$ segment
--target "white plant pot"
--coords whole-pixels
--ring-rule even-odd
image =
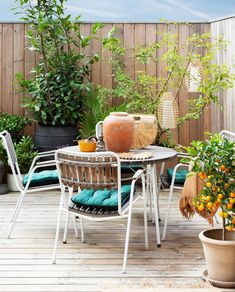
[[[17,187],[13,174],[9,174],[7,175],[7,179],[8,187],[9,191],[14,192],[19,192],[19,189]],[[18,174],[17,176],[17,180],[18,178],[19,185],[21,185],[21,181]],[[24,177],[24,175],[21,176]]]

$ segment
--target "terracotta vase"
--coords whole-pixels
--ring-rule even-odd
[[[107,117],[106,117],[103,123],[103,134],[106,147],[107,151],[120,152],[128,152],[133,142],[134,132],[134,119],[126,113],[124,112],[113,112]]]

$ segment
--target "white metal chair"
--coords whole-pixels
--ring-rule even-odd
[[[59,189],[59,183],[53,184],[48,184],[42,185],[38,187],[30,187],[32,180],[33,176],[35,172],[43,168],[51,166],[55,166],[54,151],[42,152],[37,155],[32,162],[30,169],[28,173],[28,179],[25,185],[23,185],[23,179],[18,163],[16,154],[12,140],[10,135],[7,131],[3,131],[0,133],[0,137],[2,140],[2,144],[6,151],[8,159],[8,164],[11,170],[17,187],[20,193],[11,221],[10,229],[8,234],[8,238],[10,238],[11,234],[19,212],[21,206],[26,193],[29,193],[41,191],[46,191],[50,190]],[[38,161],[42,158],[46,158],[47,157],[52,157],[52,160],[42,161]]]
[[[178,171],[181,167],[182,168],[189,170],[189,164],[183,163],[178,163],[174,168],[171,182],[169,191],[168,202],[165,219],[164,224],[164,226],[162,240],[165,240],[166,238],[167,229],[169,216],[171,207],[172,198],[174,190],[182,190],[183,188],[183,186],[180,186],[175,184],[176,175],[177,169]],[[184,158],[188,156],[186,155],[180,155],[180,154],[176,157],[180,158]]]
[[[220,133],[221,136],[226,138],[232,141],[235,141],[235,133],[230,131],[224,130],[223,129]]]
[[[56,151],[56,162],[59,175],[61,190],[61,197],[57,224],[53,257],[53,263],[56,263],[56,253],[60,227],[61,215],[62,211],[66,211],[67,213],[66,223],[64,233],[64,242],[66,242],[69,214],[70,213],[76,214],[80,218],[82,242],[84,242],[84,236],[83,219],[98,221],[113,220],[127,218],[127,226],[123,264],[122,272],[125,273],[126,269],[131,222],[133,204],[137,199],[141,197],[141,194],[135,191],[135,183],[140,177],[142,180],[142,188],[144,208],[144,225],[145,247],[148,248],[147,214],[146,207],[145,182],[145,170],[139,170],[133,175],[128,199],[123,205],[121,189],[122,188],[120,160],[118,154],[111,152],[83,153],[74,151],[75,152],[61,149]],[[111,210],[106,207],[95,206],[85,205],[87,204],[80,205],[74,204],[71,199],[76,189],[79,190],[77,197],[82,196],[86,190],[99,190],[113,189],[117,190],[117,203],[114,209]],[[68,189],[69,197],[67,201],[65,197],[65,190]]]

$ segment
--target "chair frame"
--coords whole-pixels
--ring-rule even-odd
[[[42,186],[38,187],[29,187],[32,179],[32,177],[36,170],[46,167],[51,166],[55,166],[55,160],[41,161],[43,162],[37,161],[43,158],[50,157],[54,155],[55,151],[50,151],[42,152],[37,155],[32,162],[28,173],[29,177],[27,184],[23,187],[23,178],[19,167],[18,162],[13,143],[11,137],[10,133],[6,131],[2,131],[0,134],[0,138],[2,139],[2,143],[7,153],[8,160],[8,164],[12,172],[17,188],[20,193],[17,203],[10,222],[11,222],[10,228],[8,233],[7,238],[10,238],[16,221],[19,213],[20,208],[25,197],[26,193],[31,193],[41,191],[45,191],[59,189],[59,184],[55,184]]]
[[[130,231],[131,224],[132,210],[133,205],[140,196],[140,194],[134,195],[135,183],[140,177],[142,181],[143,203],[144,207],[144,226],[145,248],[148,248],[147,212],[146,208],[147,200],[146,202],[145,183],[145,170],[138,170],[134,175],[131,184],[131,189],[129,202],[123,206],[121,204],[121,165],[119,156],[115,153],[110,151],[104,152],[85,153],[72,151],[68,151],[61,149],[56,151],[55,158],[59,176],[61,191],[61,195],[59,211],[57,222],[53,256],[53,263],[56,263],[56,253],[59,236],[61,216],[63,211],[67,212],[66,223],[65,225],[63,242],[65,243],[67,238],[67,231],[70,213],[76,214],[80,218],[81,232],[81,239],[84,243],[84,234],[83,219],[98,221],[115,220],[125,218],[127,219],[127,227],[125,245],[122,273],[126,272]],[[116,168],[116,179],[108,188],[117,188],[118,194],[118,209],[116,215],[104,216],[97,216],[96,214],[88,213],[79,213],[68,208],[68,202],[65,197],[65,190],[68,189],[69,199],[68,197],[69,202],[75,189],[81,190],[87,188],[105,189],[108,185],[104,181],[100,182],[100,178],[98,178],[100,169],[103,169],[105,177],[107,167],[112,168],[112,167]],[[96,174],[99,184],[93,182],[94,170]],[[86,176],[87,171],[90,174],[85,178],[87,185],[84,185],[83,178],[80,177]],[[67,167],[67,175],[64,174],[63,168]],[[67,155],[68,159],[64,159],[62,155]],[[100,166],[98,162],[103,160],[104,161]],[[107,158],[111,160],[107,163]],[[85,160],[82,165],[83,158]],[[110,180],[106,178],[105,180]]]

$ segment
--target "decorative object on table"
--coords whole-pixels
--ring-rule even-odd
[[[186,84],[188,91],[189,92],[191,93],[198,92],[198,89],[201,83],[203,76],[203,67],[201,62],[199,59],[195,59],[190,62],[188,66],[186,78]]]
[[[100,135],[98,138],[98,140],[96,144],[96,152],[102,152],[106,151],[105,143],[103,139],[103,135]]]
[[[177,128],[177,121],[179,117],[179,111],[177,103],[173,95],[169,92],[165,92],[162,96],[158,107],[158,116],[160,125],[162,129],[173,129]]]
[[[157,120],[155,115],[139,114],[130,114],[130,115],[134,120],[134,135],[133,142],[131,146],[132,149],[136,149],[143,148],[153,143],[156,137],[157,133],[157,128],[158,128],[157,124]]]
[[[78,142],[80,151],[83,152],[94,152],[96,151],[96,147],[97,143],[95,138],[90,138],[92,139],[79,140]]]
[[[125,159],[130,160],[128,159],[135,160],[142,160],[147,159],[153,156],[152,155],[152,154],[153,153],[145,151],[147,152],[139,152],[141,153],[135,152],[129,152],[119,153],[119,157],[122,159]]]
[[[219,216],[222,218],[222,228],[210,229],[204,231],[199,234],[199,237],[202,242],[207,265],[207,269],[203,274],[203,278],[216,286],[226,288],[235,288],[235,179],[235,166],[234,162],[235,152],[235,134],[227,131],[222,131],[221,134],[216,134],[212,136],[204,142],[200,141],[193,141],[187,151],[190,156],[189,160],[192,164],[192,170],[202,181],[203,187],[193,200],[196,211],[204,217],[210,217],[214,215],[217,208],[220,208]]]
[[[107,151],[120,152],[128,152],[133,142],[134,134],[134,120],[128,113],[122,112],[113,112],[107,117],[106,117],[103,123],[103,135]]]

